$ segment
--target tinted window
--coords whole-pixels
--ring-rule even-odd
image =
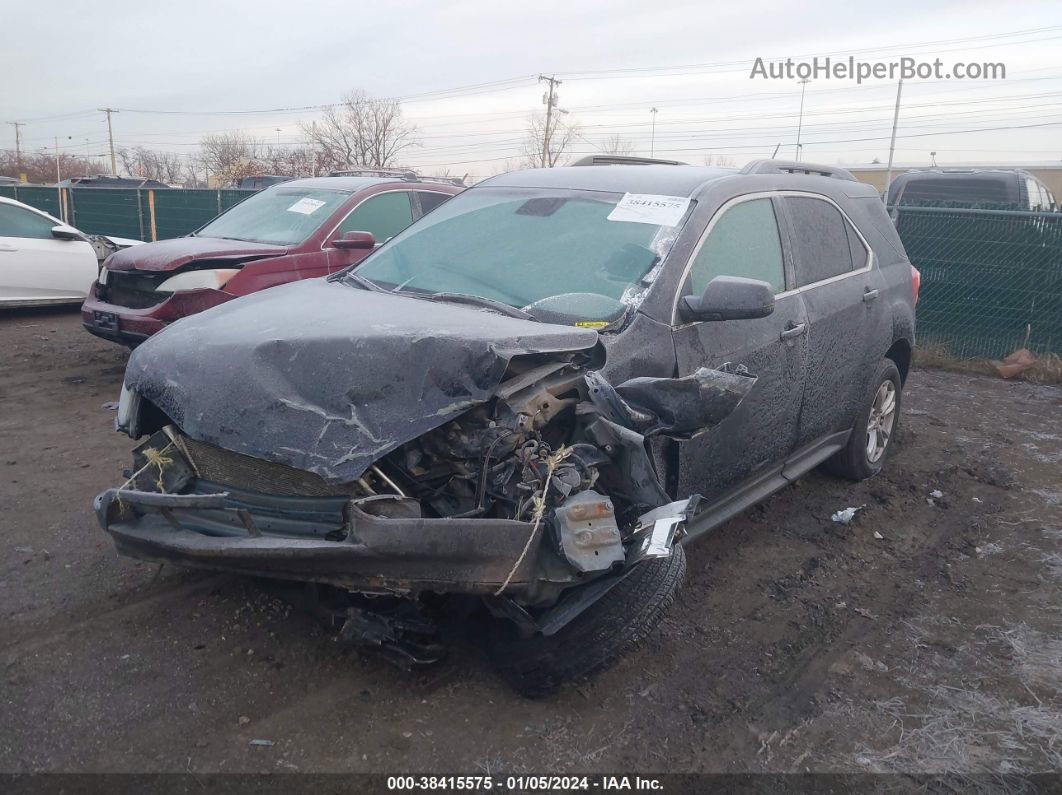
[[[14,237],[44,239],[52,239],[51,229],[56,222],[19,207],[0,203],[0,237]]]
[[[851,271],[853,267],[853,242],[858,243],[858,239],[853,235],[850,241],[848,226],[840,212],[829,202],[812,198],[787,197],[786,201],[792,218],[797,257],[797,286],[803,286]],[[865,254],[860,254],[859,267],[865,265]]]
[[[340,225],[338,230],[339,236],[350,231],[363,231],[370,232],[379,244],[394,236],[412,223],[412,216],[409,193],[403,191],[395,192],[378,194],[367,199],[355,208]]]
[[[727,209],[718,219],[695,257],[691,270],[690,293],[700,295],[711,280],[717,276],[735,276],[768,281],[777,293],[785,290],[785,283],[783,259],[775,213],[770,199],[764,198],[742,202]]]
[[[451,197],[449,194],[445,194],[430,192],[418,192],[417,194],[420,204],[421,210],[421,214],[424,215],[433,210]]]
[[[983,202],[1008,203],[1017,201],[1016,189],[1017,185],[1013,177],[956,177],[950,178],[943,176],[938,178],[916,179],[909,181],[900,196],[900,204],[925,201],[945,201],[969,203]]]

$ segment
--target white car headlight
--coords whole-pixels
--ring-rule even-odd
[[[119,398],[115,426],[117,430],[124,431],[135,438],[138,432],[135,426],[138,419],[140,400],[139,393],[129,389],[123,384]]]
[[[102,267],[99,274],[98,281],[99,285],[106,285],[108,277],[108,270],[106,267]]]
[[[167,279],[156,287],[156,291],[167,292],[205,288],[218,289],[227,283],[235,274],[239,273],[239,269],[206,269],[190,271],[178,274]]]

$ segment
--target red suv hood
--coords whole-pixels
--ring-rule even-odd
[[[210,259],[244,261],[260,258],[280,256],[289,252],[287,248],[274,245],[227,239],[188,236],[139,245],[117,251],[108,258],[106,265],[109,270],[171,271],[177,269],[194,260]]]

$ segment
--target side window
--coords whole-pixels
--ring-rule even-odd
[[[742,202],[727,209],[717,220],[696,255],[691,268],[689,293],[700,295],[711,280],[717,276],[736,276],[768,281],[777,293],[785,290],[784,264],[777,223],[772,203],[769,197]]]
[[[448,194],[438,193],[434,192],[418,191],[417,196],[420,204],[421,212],[421,216],[425,215],[452,197]]]
[[[55,226],[55,222],[20,207],[0,203],[0,237],[10,237],[44,239],[52,239],[51,228]]]
[[[800,197],[785,198],[791,216],[797,256],[796,270],[798,286],[803,286],[827,279],[865,266],[868,254],[862,243],[836,207],[824,200]]]
[[[1025,181],[1027,196],[1027,208],[1034,210],[1038,208],[1041,203],[1041,199],[1039,193],[1039,188],[1037,182],[1030,178],[1026,178]]]
[[[374,195],[363,201],[342,221],[337,230],[338,237],[350,231],[366,231],[371,233],[379,244],[392,237],[412,223],[412,214],[409,192],[399,191]]]

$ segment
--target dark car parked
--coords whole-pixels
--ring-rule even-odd
[[[300,279],[324,276],[359,262],[375,247],[462,190],[454,185],[411,177],[328,177],[291,180],[261,191],[233,207],[188,236],[144,244],[109,256],[81,311],[84,328],[97,336],[134,347],[173,321],[243,295]]]
[[[484,604],[493,617],[491,651],[506,676],[524,693],[539,694],[602,669],[646,636],[673,599],[686,568],[683,546],[821,463],[846,478],[865,479],[881,469],[899,418],[902,386],[911,363],[917,278],[876,192],[841,169],[761,160],[741,170],[673,165],[610,165],[522,171],[495,177],[461,194],[387,243],[356,269],[252,296],[183,321],[139,347],[130,358],[119,406],[118,426],[134,438],[149,437],[136,449],[131,478],[96,498],[97,517],[122,554],[153,561],[315,583],[316,605],[351,643],[375,646],[408,663],[429,662],[441,654],[429,620],[441,604]]]
[[[951,204],[998,204],[1017,205],[1027,211],[1049,211],[1055,208],[1055,198],[1045,184],[1028,172],[1018,169],[932,169],[911,171],[897,176],[890,184],[887,204],[891,207],[900,205],[943,202]]]

